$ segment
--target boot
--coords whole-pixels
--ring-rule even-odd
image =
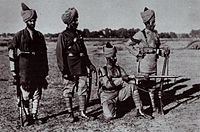
[[[146,114],[140,109],[137,109],[137,112],[135,117],[139,117],[147,119],[154,119],[154,117]]]
[[[29,114],[30,115],[26,115],[26,118],[24,122],[24,126],[29,126],[33,124],[33,120],[31,115]]]
[[[132,97],[135,103],[136,108],[137,110],[136,117],[149,118],[149,115],[148,115],[143,112],[143,108],[140,98],[138,90],[137,89],[133,91],[133,97]]]
[[[71,123],[75,122],[74,112],[73,114],[73,112],[70,112],[67,117],[67,121]]]
[[[67,118],[70,123],[74,122],[75,120],[74,114],[72,110],[72,99],[70,96],[69,98],[65,98],[66,102],[66,106],[69,114],[68,114]]]
[[[88,117],[85,112],[86,107],[85,109],[86,103],[86,97],[87,96],[83,95],[79,97],[79,105],[80,113],[80,117],[84,119],[89,119],[89,115]]]
[[[33,124],[32,114],[31,116],[29,106],[29,100],[22,100],[23,102],[24,111],[26,116],[24,122],[23,126],[24,125],[25,126],[29,126]]]
[[[87,119],[91,118],[90,117],[86,115],[85,111],[81,110],[80,113],[81,118]]]
[[[33,123],[37,124],[39,124],[37,125],[42,124],[42,120],[40,120],[38,119],[38,115],[35,113],[32,114]]]

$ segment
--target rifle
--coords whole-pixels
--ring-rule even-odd
[[[24,126],[23,113],[23,108],[22,95],[20,87],[20,79],[18,75],[14,77],[15,79],[14,85],[16,85],[17,95],[17,102],[18,100],[17,104],[19,113],[19,119],[20,123],[18,123],[18,125],[19,129],[21,125],[23,127]]]
[[[10,64],[11,72],[15,73],[13,75],[14,79],[13,83],[16,87],[17,95],[17,104],[19,112],[19,119],[20,123],[18,122],[17,124],[19,125],[16,127],[20,128],[20,126],[24,126],[23,121],[23,107],[22,96],[20,86],[20,78],[19,73],[18,69],[19,71],[18,65],[19,67],[18,63],[18,59],[19,59],[17,52],[18,54],[18,50],[16,49],[12,50],[11,48],[9,51],[9,56]]]
[[[165,78],[178,78],[182,76],[167,75],[151,75],[153,76],[148,76],[148,78],[162,78],[160,79]],[[129,78],[134,79],[135,78],[136,79],[145,78],[145,76],[141,75],[136,76],[132,75],[130,75]]]
[[[92,69],[91,71],[88,67],[87,71],[88,69],[88,74],[87,85],[88,87],[87,92],[87,96],[86,101],[88,105],[90,99],[92,86]],[[96,83],[95,81],[95,86],[97,86],[97,82],[98,80],[97,76],[98,76],[96,71],[96,81],[95,79]]]
[[[160,104],[160,108],[159,112],[163,115],[164,115],[163,105],[162,98],[163,88],[164,78],[161,78],[160,88],[159,91],[158,95]],[[168,73],[168,69],[169,55],[165,56],[163,65],[162,74],[162,75],[166,75],[165,74],[167,68],[167,75]]]
[[[164,114],[163,105],[162,99],[163,87],[164,79],[167,78],[173,78],[175,79],[181,77],[181,76],[166,75],[164,75],[165,73],[165,71],[167,67],[167,63],[168,59],[167,61],[168,58],[165,60],[164,61],[162,75],[156,75],[148,76],[148,78],[159,78],[161,79],[160,83],[159,94],[158,92],[159,102],[160,106],[159,111],[162,115]],[[134,83],[137,84],[137,79],[145,78],[146,77],[141,75],[137,76],[131,75],[128,77],[132,80],[130,81],[134,80]]]

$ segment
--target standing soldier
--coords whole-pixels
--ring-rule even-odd
[[[38,107],[42,92],[42,88],[46,88],[47,86],[46,76],[48,75],[48,69],[47,50],[45,40],[43,34],[38,31],[35,30],[35,26],[37,17],[36,11],[28,7],[23,3],[20,5],[22,6],[22,10],[21,15],[23,19],[23,20],[26,24],[26,28],[16,33],[12,41],[8,46],[9,52],[11,71],[14,77],[19,77],[20,81],[20,88],[22,96],[22,100],[26,118],[24,125],[31,125],[37,119]],[[29,106],[30,103],[33,106]]]
[[[131,46],[130,52],[136,56],[137,58],[138,65],[137,70],[139,75],[143,75],[145,76],[147,80],[143,81],[143,82],[148,88],[151,101],[153,112],[156,110],[155,107],[154,96],[156,80],[151,80],[147,77],[150,75],[156,75],[157,73],[157,61],[160,50],[159,51],[160,43],[157,31],[153,28],[155,28],[155,12],[145,7],[144,11],[140,13],[142,14],[141,15],[144,25],[145,23],[145,29],[142,30],[137,33],[132,37],[130,38],[126,44],[129,46]]]
[[[78,13],[76,9],[74,8],[70,8],[61,16],[62,20],[67,26],[65,30],[60,34],[58,38],[56,50],[57,60],[58,66],[62,74],[64,86],[63,96],[65,97],[66,102],[66,106],[69,113],[69,121],[72,122],[74,121],[74,115],[72,109],[72,98],[75,92],[77,91],[79,97],[79,101],[80,117],[88,119],[89,117],[85,114],[86,108],[87,84],[87,68],[88,68],[93,71],[96,72],[96,68],[95,67],[91,62],[88,56],[86,47],[84,43],[81,31],[77,30],[78,22]]]

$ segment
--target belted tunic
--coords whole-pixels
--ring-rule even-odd
[[[26,87],[35,83],[39,84],[44,82],[43,81],[48,74],[48,70],[47,49],[45,41],[43,34],[38,31],[34,30],[33,33],[33,37],[31,38],[30,34],[27,28],[26,28],[22,30],[16,33],[16,34],[13,38],[12,42],[8,45],[8,49],[17,50],[18,58],[15,58],[18,64],[18,68],[20,79],[20,83]]]
[[[63,75],[67,74],[69,76],[83,76],[87,75],[87,66],[88,68],[91,64],[91,60],[90,62],[87,52],[86,46],[85,46],[81,32],[82,31],[76,30],[72,30],[68,28],[65,29],[67,30],[65,30],[60,34],[59,35],[57,43],[56,51],[57,59],[58,66]]]

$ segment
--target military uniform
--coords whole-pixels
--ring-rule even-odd
[[[68,104],[72,103],[68,99],[73,97],[74,92],[78,92],[79,97],[80,101],[79,102],[79,106],[81,111],[85,111],[86,104],[87,88],[87,82],[86,84],[88,74],[87,69],[88,67],[89,69],[92,64],[89,59],[85,45],[81,33],[82,32],[78,30],[74,30],[67,28],[59,35],[58,39],[56,51],[57,59],[58,66],[63,76],[64,82],[63,81],[64,85],[63,95],[67,100],[66,104],[67,104],[68,111],[72,111],[72,107]]]
[[[8,48],[10,52],[16,51],[15,54],[18,54],[17,58],[14,58],[15,63],[18,64],[17,69],[16,68],[14,72],[15,72],[19,75],[21,88],[22,95],[24,102],[25,107],[30,107],[28,104],[29,99],[33,99],[32,106],[32,114],[37,114],[39,102],[42,92],[42,88],[46,88],[47,86],[47,82],[45,78],[48,74],[48,69],[47,50],[45,40],[43,34],[38,31],[34,31],[33,36],[33,38],[30,37],[29,31],[25,28],[17,33],[16,34],[13,39]]]
[[[146,115],[142,112],[142,107],[138,91],[137,86],[134,81],[132,82],[122,67],[116,64],[116,52],[117,52],[116,48],[109,43],[107,43],[106,47],[102,48],[104,49],[104,54],[107,60],[107,62],[106,66],[100,68],[99,71],[99,93],[103,109],[103,113],[106,120],[112,119],[116,117],[116,113],[117,109],[116,103],[119,101],[123,101],[127,99],[128,97],[132,97],[135,103],[136,109],[138,110],[138,114],[142,115],[142,116]]]
[[[141,31],[137,32],[133,37],[131,37],[127,43],[129,50],[132,54],[137,57],[137,69],[138,75],[145,75],[143,76],[156,75],[157,73],[157,60],[159,56],[160,51],[159,46],[160,48],[160,42],[158,34],[156,30],[152,29],[146,27],[146,28]],[[154,24],[150,26],[155,26],[155,13],[154,11],[147,8],[146,9],[145,7],[144,12],[141,12],[141,16],[145,25],[152,24],[152,23]],[[149,94],[150,96],[153,109],[154,111],[155,109],[154,95],[156,80],[154,79],[149,79],[147,80],[143,80],[139,83],[148,84],[148,85],[144,86],[149,90],[150,90]]]
[[[137,69],[138,73],[152,74],[156,74],[157,70],[157,64],[158,54],[157,54],[159,50],[160,43],[158,35],[156,32],[147,29],[143,29],[145,30],[140,31],[134,35],[132,39],[137,40],[140,42],[133,48],[136,49],[137,55],[136,54],[138,61],[138,65]]]
[[[47,77],[49,68],[48,70],[47,50],[44,35],[40,32],[35,30],[35,23],[37,18],[37,14],[35,10],[31,9],[28,7],[23,3],[20,5],[22,6],[22,10],[21,15],[27,27],[24,29],[16,33],[12,41],[8,46],[9,52],[10,64],[11,72],[15,78],[17,77],[19,81],[18,82],[20,86],[20,92],[17,94],[21,93],[23,98],[23,104],[26,116],[25,124],[30,125],[33,121],[37,119],[37,116],[39,101],[41,97],[42,92],[42,88],[46,88],[47,86],[46,75]],[[33,105],[31,107],[29,103]]]

